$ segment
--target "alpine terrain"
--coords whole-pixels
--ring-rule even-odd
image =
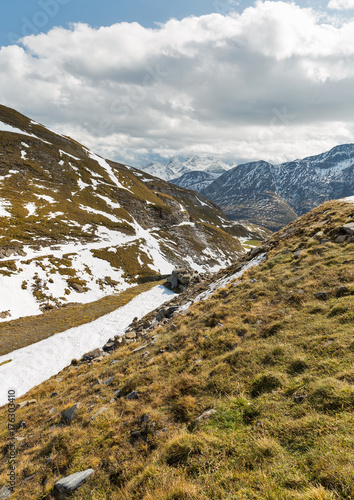
[[[0,497],[12,499],[149,500],[183,499],[188,500],[232,499],[243,500],[350,500],[354,498],[354,370],[353,326],[354,322],[354,200],[327,202],[293,222],[215,276],[192,276],[187,287],[169,302],[135,321],[121,334],[121,319],[100,318],[90,325],[82,325],[89,337],[105,327],[112,339],[76,360],[72,364],[5,407],[17,415],[10,438],[7,418],[0,419]],[[33,365],[41,366],[51,349],[42,350],[40,342],[37,352],[32,350],[30,367],[21,350],[0,358],[0,376],[7,373],[8,381],[22,360],[34,374]],[[10,490],[9,465],[16,449],[15,488]],[[182,280],[186,275],[175,273],[172,278]]]
[[[245,251],[238,238],[244,243],[248,240],[263,240],[265,234],[231,222],[220,209],[202,196],[118,163],[107,161],[71,139],[53,132],[15,111],[0,105],[0,320],[5,321],[37,314],[71,304],[92,302],[140,283],[160,279],[161,275],[168,275],[174,267],[185,266],[198,271],[214,271],[231,263]]]
[[[231,219],[238,220],[247,219],[253,223],[263,225],[272,230],[278,229],[297,217],[307,212],[327,200],[336,199],[352,195],[354,191],[354,143],[337,146],[323,154],[277,165],[261,161],[240,165],[223,174],[201,191],[202,194],[219,205]]]

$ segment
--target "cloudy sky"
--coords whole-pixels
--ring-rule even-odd
[[[153,159],[161,159],[176,155],[209,154],[232,163],[262,159],[273,162],[284,161],[322,152],[340,143],[354,142],[354,0],[302,1],[296,2],[213,0],[99,0],[19,0],[3,5],[0,20],[0,103],[14,108],[57,131],[71,136],[106,157],[137,166]]]

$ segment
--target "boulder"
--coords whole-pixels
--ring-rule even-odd
[[[78,409],[80,405],[80,403],[76,403],[71,407],[65,410],[61,413],[62,419],[63,420],[67,423],[71,423],[75,417]]]
[[[99,348],[97,348],[85,354],[82,359],[85,361],[90,361],[101,356],[102,354],[102,350]]]
[[[350,222],[342,226],[342,230],[347,234],[350,236],[354,236],[354,222]]]
[[[54,488],[61,493],[67,494],[73,492],[85,483],[87,479],[89,479],[94,473],[94,469],[88,469],[81,472],[77,472],[59,480],[55,484]]]

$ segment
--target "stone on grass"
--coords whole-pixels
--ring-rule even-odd
[[[88,469],[81,472],[77,472],[59,480],[55,484],[54,488],[62,493],[70,493],[74,491],[83,485],[89,477],[90,478],[94,473],[94,469]]]
[[[111,377],[103,383],[106,385],[109,385],[113,383],[115,379],[115,376],[113,376]]]
[[[350,222],[342,226],[342,228],[348,235],[353,236],[354,234],[354,222]]]
[[[107,409],[108,408],[104,407],[102,408],[91,417],[90,420],[91,421],[95,420],[95,419],[107,410]]]
[[[327,293],[325,292],[318,292],[316,293],[315,294],[315,298],[319,300],[327,300]]]
[[[63,420],[68,423],[71,423],[75,417],[78,409],[80,405],[80,403],[76,403],[71,407],[63,411],[61,414]]]
[[[132,392],[125,397],[126,399],[131,400],[135,400],[139,398],[140,393],[138,391],[134,391]]]
[[[7,485],[5,485],[1,488],[0,493],[0,499],[3,500],[10,498],[10,497],[12,494],[11,490],[9,489]]]
[[[204,412],[198,417],[195,419],[195,423],[197,424],[203,421],[207,420],[213,416],[213,415],[217,413],[215,409],[211,409]]]

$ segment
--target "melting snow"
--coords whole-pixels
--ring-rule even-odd
[[[136,317],[140,318],[163,303],[171,299],[174,294],[161,285],[141,294],[124,306],[88,324],[82,325],[54,335],[49,338],[0,357],[0,364],[8,359],[12,361],[0,367],[0,405],[6,404],[8,388],[15,388],[17,397],[21,396],[31,389],[59,372],[71,363],[73,358],[80,358],[85,353],[103,345],[112,337],[118,334],[122,335],[132,321]]]
[[[11,213],[9,213],[6,209],[6,207],[9,207],[9,202],[8,202],[4,200],[0,200],[0,217],[11,217]]]
[[[28,217],[35,214],[36,210],[37,207],[35,203],[31,202],[24,205],[24,207],[28,212],[27,218]]]
[[[95,160],[101,167],[105,169],[113,183],[114,184],[121,189],[124,189],[129,191],[132,192],[131,190],[126,187],[122,185],[118,178],[116,176],[112,168],[108,163],[108,162],[99,156],[91,152],[88,152],[89,155],[91,159]]]
[[[102,211],[97,210],[90,207],[85,206],[81,204],[79,206],[81,210],[83,210],[89,213],[92,213],[100,215],[105,217],[114,222],[116,222],[118,223],[122,221],[115,216]]]

